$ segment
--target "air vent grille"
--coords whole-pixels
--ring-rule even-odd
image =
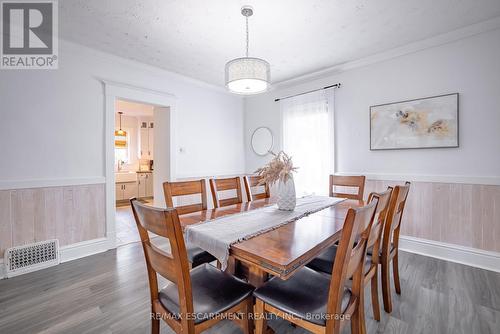
[[[10,248],[5,251],[5,262],[7,277],[10,277],[25,273],[30,272],[59,264],[59,249],[58,240],[54,239],[21,246],[18,246]]]

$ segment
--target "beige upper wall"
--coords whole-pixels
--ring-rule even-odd
[[[221,89],[169,72],[60,40],[59,47],[59,70],[14,70],[1,72],[0,89],[0,140],[2,160],[9,163],[0,163],[0,190],[4,182],[11,185],[13,181],[104,177],[104,89],[101,79],[168,93],[176,97],[176,108],[177,146],[184,148],[182,153],[177,150],[177,170],[182,176],[238,173],[244,171],[243,134],[243,103],[241,97],[230,94]],[[212,150],[215,146],[220,152],[215,160]]]
[[[347,173],[414,175],[436,176],[437,181],[446,176],[485,177],[500,184],[500,108],[500,42],[500,30],[494,30],[450,43],[350,70],[316,80],[275,90],[265,94],[246,99],[245,120],[245,130],[246,170],[253,171],[268,159],[255,156],[250,147],[250,136],[257,126],[269,126],[279,141],[281,135],[280,128],[279,104],[274,99],[340,82],[343,86],[335,92],[336,171]],[[460,148],[386,151],[369,151],[369,107],[373,105],[456,92],[460,93]]]

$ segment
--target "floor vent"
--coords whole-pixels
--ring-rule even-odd
[[[5,251],[4,262],[6,269],[6,276],[11,277],[45,268],[59,264],[60,260],[59,251],[59,244],[57,239],[55,239],[10,248]]]

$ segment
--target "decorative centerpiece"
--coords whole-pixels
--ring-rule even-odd
[[[256,172],[261,178],[261,182],[262,184],[266,183],[270,185],[278,182],[278,198],[277,205],[280,210],[293,211],[296,205],[296,198],[295,187],[293,178],[293,174],[298,169],[293,164],[291,157],[282,151],[277,154],[270,152],[274,157],[270,162],[263,167],[258,169]]]

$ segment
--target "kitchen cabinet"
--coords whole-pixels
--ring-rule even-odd
[[[119,201],[128,200],[133,197],[137,197],[138,193],[138,187],[137,182],[129,182],[125,183],[118,183],[115,185],[116,197],[116,201]]]
[[[153,174],[151,173],[147,173],[146,176],[146,197],[153,197]]]
[[[153,174],[150,172],[141,172],[143,173],[138,173],[138,196],[139,198],[148,197],[153,197]]]
[[[121,183],[116,183],[115,186],[115,193],[116,201],[120,201],[123,200],[123,184]]]
[[[139,148],[139,159],[146,159],[153,160],[154,134],[154,122],[150,121],[140,121],[139,140],[140,143]]]

